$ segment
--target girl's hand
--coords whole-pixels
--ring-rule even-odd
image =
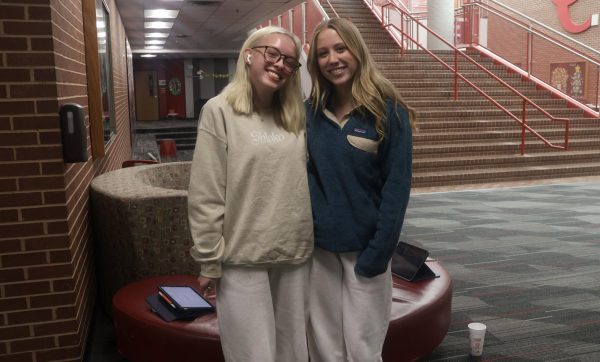
[[[204,296],[210,299],[212,299],[216,298],[217,292],[217,283],[218,279],[199,276],[198,278],[199,288],[199,292]]]

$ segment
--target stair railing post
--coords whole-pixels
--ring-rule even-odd
[[[566,152],[569,148],[569,138],[570,126],[570,122],[567,122],[565,125],[565,134],[564,149]]]
[[[401,57],[405,56],[404,55],[406,44],[405,45],[404,28],[404,12],[399,13],[401,17],[400,21],[401,29]]]
[[[383,6],[381,7],[382,15],[382,19],[385,15],[385,24],[389,24],[390,23],[389,14],[389,7],[386,7],[385,10]]]
[[[303,2],[301,5],[301,9],[302,15],[301,13],[302,23],[302,38],[303,36],[302,42],[303,46],[308,43],[307,42],[307,21],[306,16],[307,18],[307,13],[306,8],[307,2]]]
[[[414,33],[413,33],[416,23],[416,35],[417,45],[413,44],[414,49],[418,50],[419,49],[418,45],[421,44],[419,26],[419,24],[414,22],[413,19],[409,18],[407,21],[409,22],[411,31],[411,36],[414,37]]]
[[[522,118],[521,137],[520,154],[524,156],[525,148],[525,141],[526,121],[526,101],[523,97],[522,104]]]
[[[600,94],[599,96],[600,88],[600,66],[597,66],[596,88],[595,107],[597,111],[600,111]]]
[[[458,100],[458,49],[455,49],[454,52],[454,99],[455,101]]]
[[[476,24],[476,18],[479,14],[476,14],[477,9],[473,6],[471,9],[471,40],[472,44],[479,45],[478,37],[477,33]],[[478,22],[477,25],[478,27]]]
[[[532,68],[533,46],[533,37],[532,26],[530,23],[529,28],[527,34],[527,39],[526,62],[528,77],[531,77]]]

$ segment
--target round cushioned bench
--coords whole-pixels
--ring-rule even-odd
[[[95,259],[99,284],[98,292],[102,308],[109,314],[112,299],[117,290],[131,282],[158,275],[193,274],[199,270],[199,266],[191,257],[189,251],[193,244],[187,218],[187,199],[191,162],[174,162],[151,165],[145,165],[120,169],[105,173],[97,177],[92,181],[90,189],[94,235]]]
[[[189,285],[197,288],[196,277],[191,275],[170,275],[172,276],[152,277],[129,284],[119,290],[113,298],[113,317],[119,353],[132,362],[142,361],[215,362],[224,361],[221,349],[216,313],[204,315],[192,321],[176,321],[167,323],[151,311],[145,301],[146,297],[157,292],[157,285]],[[413,361],[427,356],[443,339],[447,332],[450,322],[452,285],[450,277],[446,270],[436,262],[428,262],[429,267],[441,277],[417,282],[407,282],[394,277],[393,282],[394,286],[391,321],[383,349],[383,360],[392,362]]]

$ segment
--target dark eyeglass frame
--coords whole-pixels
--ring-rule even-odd
[[[284,69],[290,73],[293,73],[301,67],[300,62],[294,57],[282,54],[280,50],[275,47],[271,46],[261,45],[263,46],[257,46],[250,48],[253,50],[257,50],[261,48],[265,48],[262,52],[265,62],[272,64],[279,62],[282,58],[283,60]],[[274,58],[272,59],[268,58],[267,52],[270,48],[279,54],[276,59]],[[289,61],[294,61],[291,65]]]

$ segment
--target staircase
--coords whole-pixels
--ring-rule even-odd
[[[554,116],[571,119],[569,151],[552,149],[533,136],[527,135],[524,157],[520,155],[520,126],[471,87],[459,80],[459,99],[454,101],[454,75],[429,55],[421,51],[408,51],[401,59],[399,48],[368,7],[361,0],[329,0],[341,18],[349,18],[361,31],[379,68],[397,86],[407,103],[416,109],[419,118],[418,131],[414,133],[413,160],[413,187],[430,187],[588,176],[600,176],[600,120],[584,118],[583,111],[567,107],[566,101],[551,98],[550,92],[536,89],[535,83],[521,80],[520,76],[482,56],[476,50],[469,50],[467,54]],[[475,65],[461,59],[458,66],[464,76],[520,118],[522,103],[521,98],[514,95],[510,90],[476,69]],[[527,124],[555,145],[563,145],[564,122],[553,122],[531,107],[527,109]],[[437,51],[436,55],[452,65],[454,57],[452,51]],[[328,6],[323,5],[330,17],[335,16]]]
[[[175,160],[180,161],[191,161],[196,141],[197,131],[196,122],[192,121],[183,121],[177,122],[160,123],[153,125],[145,125],[141,126],[139,122],[136,128],[133,155],[133,159],[148,159],[153,156],[156,159],[160,158],[160,141],[166,139],[173,139],[176,145],[177,153]],[[161,160],[165,162],[166,158]]]

